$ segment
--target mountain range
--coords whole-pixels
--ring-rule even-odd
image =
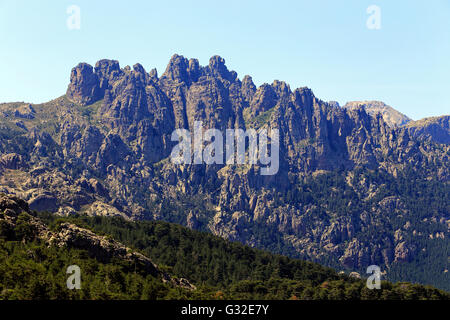
[[[381,102],[351,102],[342,107],[337,103],[321,101],[307,86],[292,90],[287,83],[278,80],[257,87],[250,76],[240,77],[226,67],[224,58],[213,56],[207,66],[201,66],[197,60],[174,54],[162,76],[154,68],[148,73],[141,64],[121,68],[117,60],[100,60],[93,66],[82,62],[72,69],[66,94],[47,103],[33,104],[21,102],[0,104],[0,192],[25,199],[32,210],[50,212],[67,217],[81,212],[89,216],[119,216],[127,220],[164,220],[276,253],[317,262],[343,271],[364,273],[368,265],[379,265],[388,280],[418,282],[449,290],[450,173],[449,116],[414,121]],[[202,121],[205,127],[221,130],[277,128],[280,133],[280,161],[278,174],[270,176],[259,175],[259,166],[246,164],[178,165],[171,162],[170,155],[175,144],[170,137],[175,129],[193,130],[195,121]]]

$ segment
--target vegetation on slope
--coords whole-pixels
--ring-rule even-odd
[[[317,264],[288,258],[227,241],[209,234],[193,231],[177,225],[164,222],[146,221],[132,222],[117,218],[76,216],[64,218],[58,218],[50,214],[42,213],[38,215],[55,230],[62,222],[69,222],[91,229],[97,233],[108,235],[140,251],[149,257],[163,269],[176,276],[186,278],[196,285],[197,289],[192,291],[171,287],[147,275],[136,273],[132,267],[123,262],[104,264],[90,258],[85,252],[68,248],[47,248],[43,243],[24,243],[18,238],[13,241],[1,241],[2,262],[2,275],[1,284],[4,298],[73,298],[96,299],[166,299],[170,298],[183,299],[448,299],[450,295],[442,291],[426,286],[401,283],[394,284],[383,281],[381,290],[368,290],[365,281],[338,274],[332,269],[323,267]],[[66,276],[64,272],[66,267],[72,264],[78,264],[83,271],[83,290],[69,292],[64,288]],[[38,278],[33,272],[38,271]],[[20,271],[26,265],[25,271]],[[45,284],[40,287],[37,283]]]

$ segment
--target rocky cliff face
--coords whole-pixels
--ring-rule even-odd
[[[445,191],[449,181],[449,146],[417,138],[412,129],[395,126],[386,121],[384,114],[374,113],[363,106],[344,108],[318,99],[308,87],[292,89],[284,82],[278,81],[256,87],[249,75],[239,80],[236,72],[228,70],[222,57],[213,56],[207,66],[200,66],[198,60],[174,55],[161,77],[155,70],[147,72],[141,64],[121,68],[115,60],[101,60],[93,67],[83,63],[73,68],[66,95],[41,105],[0,104],[0,191],[22,197],[36,210],[48,210],[64,216],[79,211],[92,215],[119,215],[134,219],[162,219],[209,231],[226,238],[265,248],[273,248],[275,241],[291,253],[326,262],[339,260],[339,266],[356,269],[372,264],[390,265],[397,262],[410,261],[421,248],[413,246],[412,233],[425,235],[425,229],[440,230],[448,240],[448,212],[437,211],[430,214],[419,231],[404,227],[410,219],[416,219],[404,193],[387,188],[411,170],[424,181],[436,181]],[[258,165],[174,165],[168,156],[176,143],[171,141],[171,133],[178,128],[193,130],[194,121],[202,121],[205,128],[215,128],[223,131],[230,128],[275,128],[280,130],[280,169],[275,176],[260,176]]]

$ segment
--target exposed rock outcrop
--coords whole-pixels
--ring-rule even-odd
[[[34,119],[35,115],[35,111],[31,104],[25,104],[16,109],[14,113],[14,116],[18,118],[30,119]]]
[[[7,229],[13,230],[16,226],[17,221],[20,214],[25,214],[33,233],[31,236],[36,240],[44,241],[51,246],[66,247],[86,250],[90,256],[103,263],[110,263],[113,259],[117,259],[127,261],[133,264],[135,268],[155,277],[160,277],[163,281],[192,290],[196,288],[187,280],[182,278],[177,280],[159,269],[149,258],[110,238],[104,236],[100,236],[89,230],[70,223],[64,223],[59,226],[58,231],[52,231],[39,219],[31,215],[28,204],[24,201],[17,197],[0,194],[0,222],[2,222],[2,232],[8,234]]]
[[[81,105],[87,105],[96,102],[102,98],[102,91],[100,87],[99,79],[97,74],[93,72],[93,67],[86,63],[81,63],[73,68],[71,72],[70,81],[66,94],[68,98]]]

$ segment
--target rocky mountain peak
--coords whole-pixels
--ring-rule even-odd
[[[196,82],[201,75],[201,67],[200,67],[198,59],[191,58],[189,61],[188,70],[189,75],[192,81]]]
[[[140,84],[144,86],[147,84],[149,77],[144,68],[141,64],[137,63],[134,65],[133,66],[133,74],[136,79]]]
[[[70,83],[67,90],[67,97],[73,101],[82,105],[86,105],[94,102],[102,98],[101,96],[100,83],[98,76],[93,70],[92,66],[86,63],[81,63],[72,69],[70,79]]]
[[[118,77],[122,72],[120,68],[119,62],[116,60],[102,59],[97,62],[95,66],[95,72],[99,77],[101,79],[113,79]]]
[[[150,70],[149,75],[151,79],[158,80],[158,73],[156,68],[154,68]]]
[[[410,118],[396,110],[390,106],[381,101],[351,101],[346,103],[343,107],[349,109],[362,108],[366,109],[366,112],[372,115],[380,114],[383,118],[383,119],[388,125],[392,127],[405,125],[407,123],[412,120]]]
[[[256,91],[251,102],[251,115],[255,116],[272,108],[276,105],[278,97],[274,87],[266,83],[260,86]]]
[[[284,81],[274,80],[272,84],[272,86],[274,89],[278,97],[282,98],[283,97],[288,97],[292,92],[289,85],[285,82]]]
[[[218,76],[231,82],[235,80],[237,76],[236,72],[232,71],[230,72],[226,66],[225,63],[225,59],[217,55],[214,56],[210,58],[208,67],[209,73],[214,76]]]
[[[328,105],[334,108],[340,108],[340,105],[338,101],[328,101],[328,103],[327,101]]]
[[[140,63],[135,63],[137,64],[133,65],[133,71],[137,73],[146,74],[146,72],[144,68]]]
[[[313,102],[315,98],[313,91],[309,88],[307,87],[300,87],[302,88],[297,88],[293,93],[293,98],[297,103],[298,105],[303,106],[312,106]]]
[[[247,75],[245,75],[242,81],[241,86],[242,95],[244,96],[247,101],[251,101],[257,89],[255,85],[251,76]]]
[[[189,66],[189,61],[184,57],[175,53],[171,58],[166,68],[166,69],[161,78],[176,82],[189,82],[189,76],[188,72]]]

